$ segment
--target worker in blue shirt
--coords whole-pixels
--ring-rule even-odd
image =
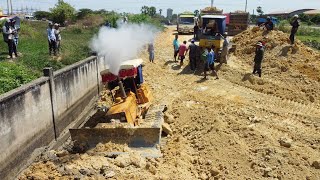
[[[208,52],[206,56],[206,62],[203,64],[205,64],[204,69],[204,79],[207,79],[207,71],[212,70],[213,75],[216,76],[216,79],[219,79],[217,72],[215,70],[214,63],[215,59],[215,55],[214,51],[215,47],[213,46],[210,48],[209,46],[207,49]]]
[[[173,41],[174,57],[175,63],[176,61],[177,56],[178,54],[180,45],[178,39],[178,35],[175,35],[175,39]]]
[[[55,56],[56,54],[56,50],[57,46],[56,42],[58,41],[56,41],[55,30],[53,27],[53,23],[51,22],[49,22],[49,28],[47,30],[47,34],[49,46],[49,55],[52,55],[52,50]]]

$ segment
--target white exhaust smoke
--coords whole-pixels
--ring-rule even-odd
[[[122,24],[119,28],[115,29],[105,28],[107,27],[102,27],[99,32],[92,40],[90,45],[92,50],[97,52],[99,56],[104,56],[106,64],[109,66],[110,70],[114,75],[118,75],[121,63],[124,61],[136,58],[139,53],[145,45],[153,41],[158,30],[154,26],[143,24]]]

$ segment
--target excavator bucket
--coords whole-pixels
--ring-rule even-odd
[[[108,123],[104,121],[99,118],[93,118],[88,120],[86,128],[86,124],[83,128],[77,129],[70,129],[71,139],[73,140],[75,149],[80,152],[84,152],[89,149],[95,147],[99,143],[106,143],[111,142],[117,144],[126,144],[130,147],[135,148],[154,148],[159,149],[160,142],[162,130],[162,125],[164,122],[164,117],[163,112],[166,106],[154,106],[149,108],[144,120],[138,127],[115,127],[112,123]],[[95,126],[94,128],[90,128],[90,127]]]

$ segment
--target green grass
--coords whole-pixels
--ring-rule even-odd
[[[298,39],[304,42],[305,41],[316,41],[320,43],[320,37],[318,36],[297,36]]]
[[[61,62],[54,59],[48,55],[48,45],[46,32],[47,26],[47,22],[22,22],[18,47],[18,51],[22,53],[22,56],[12,62],[8,62],[6,58],[8,55],[6,42],[1,41],[0,44],[1,49],[0,52],[0,94],[4,93],[20,86],[42,76],[42,71],[44,67],[52,67],[56,70],[81,60],[89,56],[89,51],[88,44],[92,36],[97,32],[97,28],[86,29],[68,28],[62,31],[62,49]]]

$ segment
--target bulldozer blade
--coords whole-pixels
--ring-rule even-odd
[[[161,128],[157,128],[153,127],[154,128],[104,128],[82,129],[70,129],[71,138],[74,142],[74,146],[84,151],[90,148],[94,147],[99,143],[106,143],[111,142],[117,144],[126,144],[130,147],[137,148],[155,148],[159,145],[161,136]]]

